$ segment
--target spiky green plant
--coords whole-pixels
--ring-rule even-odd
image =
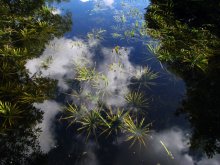
[[[92,29],[92,32],[89,32],[87,35],[88,38],[91,39],[101,39],[101,40],[105,38],[103,36],[106,31],[106,30],[99,28],[101,29]]]
[[[0,117],[4,118],[3,119],[3,121],[2,126],[5,127],[9,126],[13,126],[18,118],[22,118],[22,115],[23,111],[19,109],[17,105],[16,104],[12,104],[8,102],[4,102],[0,101]]]
[[[104,132],[103,130],[102,134],[106,134],[107,136],[107,137],[111,135],[118,135],[121,131],[122,130],[124,125],[123,120],[127,115],[128,115],[129,111],[125,112],[124,109],[118,108],[114,110],[110,107],[111,108],[107,108],[109,109],[105,111],[105,119],[103,119],[103,126]]]
[[[135,78],[139,80],[140,85],[142,85],[148,88],[150,88],[155,85],[156,85],[156,84],[155,80],[159,77],[157,72],[153,72],[150,68],[151,67],[143,67],[145,68],[140,68],[140,72],[139,70],[138,72],[135,77]]]
[[[144,95],[140,92],[129,92],[125,97],[125,99],[128,104],[133,107],[140,108],[144,108],[148,107],[149,102],[148,99],[146,99]]]
[[[89,81],[94,80],[97,75],[96,70],[95,72],[95,68],[88,68],[84,66],[76,66],[76,74],[77,72],[76,77],[75,79],[79,81]]]
[[[80,109],[74,104],[69,104],[69,102],[66,108],[65,106],[66,113],[66,117],[63,117],[60,119],[65,120],[70,120],[69,125],[68,123],[68,127],[79,121],[85,114],[84,108],[82,107],[80,107]]]
[[[137,119],[133,120],[130,115],[129,115],[124,118],[125,132],[127,135],[126,141],[131,141],[130,147],[134,145],[137,142],[141,145],[139,146],[144,145],[144,146],[146,145],[145,141],[148,136],[149,136],[150,130],[149,126],[152,124],[147,124],[146,126],[144,122],[145,120],[146,119],[142,118],[139,123]]]
[[[97,140],[98,130],[101,124],[100,111],[96,109],[92,110],[87,110],[85,115],[79,120],[77,121],[80,125],[80,126],[77,130],[77,131],[81,131],[85,133],[86,135],[86,141],[88,141],[89,137],[94,136],[97,142]]]

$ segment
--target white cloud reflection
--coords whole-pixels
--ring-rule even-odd
[[[103,94],[102,101],[109,105],[121,106],[125,104],[124,100],[124,96],[129,92],[127,85],[129,84],[131,77],[135,76],[140,70],[138,66],[133,66],[129,60],[129,56],[131,52],[132,48],[118,47],[117,53],[114,48],[101,47],[100,56],[104,59],[100,62],[94,60],[95,54],[94,50],[100,49],[101,45],[99,41],[94,39],[90,39],[87,41],[76,38],[72,39],[68,39],[62,38],[58,39],[56,38],[49,43],[42,55],[38,58],[32,59],[27,62],[26,66],[29,71],[31,76],[38,73],[43,77],[47,77],[58,80],[58,87],[63,90],[69,89],[69,87],[65,80],[70,79],[74,79],[76,75],[76,71],[75,66],[95,67],[97,72],[105,76],[109,82],[105,85],[102,79],[95,80],[100,83],[96,88],[92,87],[90,83],[84,84],[81,94],[82,99],[86,101],[86,94],[91,93],[89,94],[97,95],[98,92],[102,91]],[[96,105],[98,100],[93,100],[88,103],[88,107],[92,108]],[[72,100],[76,100],[74,96]]]
[[[128,162],[129,162],[130,165],[136,165],[138,161],[143,163],[141,164],[170,165],[219,165],[220,163],[220,155],[216,155],[211,159],[209,159],[205,156],[204,156],[200,158],[196,158],[189,154],[189,137],[186,132],[178,128],[173,128],[171,129],[152,133],[152,139],[148,139],[146,142],[147,146],[146,147],[141,149],[141,151],[139,146],[138,145],[136,149],[131,149],[128,151],[123,151],[126,153],[122,153],[118,155],[118,159],[115,164],[124,164]],[[167,153],[165,149],[161,144],[160,141],[162,141],[166,147],[172,154],[174,158],[175,159],[171,159],[171,158]],[[133,152],[133,157],[129,158],[125,157],[130,153],[127,152]]]
[[[94,1],[96,3],[102,3],[106,5],[106,6],[110,6],[110,7],[114,4],[114,0],[80,0],[81,2],[85,2]]]
[[[53,122],[54,124],[55,117],[61,110],[61,108],[59,104],[54,101],[43,101],[45,102],[41,103],[34,104],[34,106],[44,112],[42,124],[41,122],[37,127],[41,128],[42,133],[41,131],[39,138],[39,143],[42,150],[42,152],[46,153],[50,151],[51,149],[55,147],[56,143],[56,139],[54,131],[54,127]]]
[[[98,99],[88,99],[88,94],[94,96],[98,95],[98,92],[102,91],[103,93],[102,101],[108,105],[118,106],[122,106],[125,104],[124,97],[129,91],[127,85],[129,84],[131,77],[136,75],[139,70],[139,67],[135,67],[130,63],[129,58],[132,48],[118,47],[118,52],[113,48],[102,47],[99,41],[93,38],[86,41],[78,38],[70,39],[60,38],[56,38],[50,42],[41,56],[27,61],[26,67],[29,71],[30,76],[36,74],[43,77],[48,77],[52,79],[58,80],[58,87],[64,91],[71,89],[66,80],[73,80],[76,76],[76,66],[87,67],[95,67],[99,75],[104,75],[108,80],[108,85],[104,84],[103,80],[99,78],[97,81],[99,84],[96,89],[89,83],[84,83],[80,96],[81,100],[79,102],[74,95],[71,96],[72,100],[77,104],[82,101],[86,104],[87,108],[91,109],[97,106]],[[54,120],[56,115],[59,111],[60,106],[56,102],[50,101],[46,101],[42,104],[36,104],[36,107],[41,109],[44,113],[44,118],[43,122],[40,126],[43,131],[40,137],[40,144],[44,152],[48,152],[55,144],[55,139],[53,135],[52,123]],[[95,50],[99,49],[100,55],[102,57],[102,61],[95,61]]]

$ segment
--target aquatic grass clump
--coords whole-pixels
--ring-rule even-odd
[[[95,77],[96,76],[97,76],[95,69],[96,68],[89,68],[85,66],[80,66],[78,65],[75,67],[76,71],[76,75],[75,79],[79,81],[90,81],[94,79]]]
[[[148,136],[149,136],[151,123],[146,125],[144,123],[145,119],[143,118],[139,121],[138,122],[137,117],[134,121],[129,114],[124,120],[125,128],[125,132],[127,133],[127,137],[126,141],[131,141],[131,145],[129,146],[133,146],[137,141],[141,146],[141,144],[145,146],[146,145],[145,141]]]
[[[88,38],[91,39],[98,39],[102,40],[105,38],[103,36],[106,31],[106,30],[99,28],[101,29],[92,29],[92,32],[89,32],[87,35]]]
[[[80,125],[78,129],[76,130],[79,131],[83,131],[86,135],[86,141],[88,141],[88,138],[92,136],[94,136],[97,142],[97,135],[99,127],[101,123],[100,113],[98,109],[93,109],[95,110],[86,111],[85,116],[84,114],[80,120],[77,120],[77,123],[81,124]]]
[[[65,107],[66,112],[67,116],[66,114],[67,117],[61,118],[63,120],[70,120],[69,125],[68,123],[68,127],[72,125],[82,118],[83,117],[85,112],[84,113],[83,106],[80,110],[75,104],[69,104],[69,102],[67,107]]]
[[[128,104],[129,105],[136,108],[147,108],[149,103],[149,100],[145,98],[144,94],[140,92],[129,92],[125,97],[125,99]]]
[[[85,107],[81,113],[77,106],[73,105],[68,105],[66,112],[66,117],[61,118],[65,120],[69,120],[70,124],[67,126],[75,124],[77,127],[77,132],[81,134],[85,134],[87,142],[90,139],[95,139],[97,143],[99,138],[106,138],[117,139],[118,136],[125,134],[127,138],[125,141],[130,141],[132,147],[136,141],[141,145],[145,145],[145,139],[149,133],[149,128],[151,124],[146,125],[143,118],[139,122],[137,118],[130,110],[125,111],[124,109],[120,108],[111,108],[111,107],[103,109],[102,107],[96,108],[89,110]]]
[[[157,85],[156,84],[155,80],[158,78],[159,78],[159,76],[157,72],[153,72],[150,67],[143,67],[145,68],[140,68],[139,72],[138,70],[134,78],[138,80],[138,84],[142,85],[149,89],[153,86]]]
[[[118,108],[114,110],[110,107],[110,108],[107,109],[109,110],[104,111],[105,115],[105,119],[103,121],[105,122],[103,123],[104,129],[103,127],[104,131],[103,130],[102,134],[107,134],[107,137],[111,135],[119,135],[123,129],[124,125],[124,118],[128,115],[129,111],[125,112],[125,110],[123,109]]]

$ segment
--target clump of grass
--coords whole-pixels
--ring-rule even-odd
[[[155,80],[159,77],[157,72],[153,72],[150,68],[151,67],[143,67],[145,68],[140,68],[140,69],[137,73],[135,77],[135,78],[139,80],[140,85],[142,85],[148,88],[152,88],[151,87],[156,85],[156,84]]]
[[[148,99],[146,99],[144,95],[140,92],[129,92],[125,97],[125,99],[128,104],[133,107],[140,108],[144,108],[148,107],[149,102]]]
[[[127,141],[131,141],[131,145],[129,146],[133,146],[137,141],[141,146],[141,144],[145,146],[146,145],[145,141],[148,136],[150,132],[150,125],[152,124],[145,125],[144,123],[145,119],[144,118],[140,120],[140,123],[137,119],[137,117],[134,121],[129,114],[124,120],[125,127],[125,131],[127,134]]]
[[[88,141],[88,138],[92,136],[94,136],[97,141],[97,134],[101,121],[100,114],[99,110],[95,109],[94,110],[88,111],[86,111],[86,113],[81,119],[77,121],[80,125],[78,129],[76,130],[79,131],[83,131],[86,135],[86,141]]]
[[[89,39],[101,39],[101,40],[105,38],[103,36],[106,31],[106,30],[99,28],[101,29],[92,29],[92,32],[88,33],[87,36]]]
[[[120,133],[124,126],[124,119],[128,114],[128,112],[125,112],[124,109],[117,108],[115,111],[110,107],[106,112],[105,110],[105,120],[102,120],[105,122],[103,124],[104,128],[104,132],[103,130],[102,134],[105,133],[108,135],[106,136],[114,135],[118,135]]]
[[[112,33],[112,37],[115,38],[122,38],[122,35],[118,33]]]
[[[78,121],[81,120],[81,119],[84,115],[85,111],[84,113],[83,108],[79,109],[75,104],[69,104],[69,102],[67,107],[65,107],[65,108],[67,115],[65,116],[68,116],[60,119],[66,120],[70,120],[70,124],[69,122],[68,127],[72,125]]]
[[[97,74],[95,70],[95,68],[89,68],[85,66],[76,66],[76,75],[75,79],[79,81],[89,81],[94,80],[97,75]]]
[[[70,120],[70,124],[68,125],[76,124],[77,128],[77,130],[79,133],[81,132],[86,135],[86,140],[95,138],[96,141],[98,141],[98,138],[103,137],[102,135],[107,138],[110,137],[116,137],[122,134],[124,134],[127,136],[126,141],[130,141],[131,142],[131,146],[133,146],[135,142],[137,142],[142,143],[139,145],[145,145],[145,137],[147,137],[149,133],[149,128],[150,124],[146,125],[145,126],[144,119],[143,117],[140,121],[140,123],[137,118],[137,117],[133,120],[130,114],[128,114],[132,112],[130,111],[125,111],[124,109],[120,108],[111,108],[111,107],[104,110],[105,109],[96,108],[92,110],[87,110],[89,109],[84,108],[83,113],[76,107],[78,106],[69,105],[67,109],[66,108],[67,116],[67,117],[61,119]]]

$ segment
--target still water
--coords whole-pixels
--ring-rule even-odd
[[[31,78],[37,74],[41,77],[49,78],[57,81],[55,98],[46,100],[41,103],[34,103],[34,107],[41,110],[43,113],[42,121],[35,126],[42,129],[37,138],[43,156],[35,161],[36,164],[66,165],[71,164],[94,165],[192,165],[216,165],[220,164],[220,157],[217,153],[213,158],[208,158],[203,151],[194,151],[190,150],[190,140],[193,130],[186,115],[178,113],[184,99],[187,93],[186,89],[186,85],[183,79],[169,70],[166,64],[160,62],[148,48],[146,44],[153,43],[157,43],[157,41],[148,36],[145,30],[146,25],[145,20],[146,9],[151,3],[146,0],[72,0],[58,3],[55,2],[47,4],[53,8],[53,15],[61,15],[70,14],[72,22],[71,29],[62,36],[53,38],[46,46],[42,54],[38,57],[27,60],[25,66]],[[85,137],[76,130],[73,125],[69,125],[70,120],[65,120],[64,106],[74,103],[87,109],[95,109],[100,101],[108,107],[118,107],[126,109],[132,109],[135,111],[142,111],[145,117],[145,121],[151,124],[149,135],[144,140],[146,145],[141,145],[136,144],[131,146],[129,142],[124,140],[126,135],[118,136],[116,141],[101,140],[97,143],[93,138],[85,141]],[[143,105],[137,108],[128,101],[127,96],[133,92],[141,93],[145,100],[142,101]],[[92,68],[85,77],[79,76],[78,71],[84,68]],[[96,75],[95,85],[89,81],[93,74]],[[151,77],[145,77],[145,72],[151,72]]]

